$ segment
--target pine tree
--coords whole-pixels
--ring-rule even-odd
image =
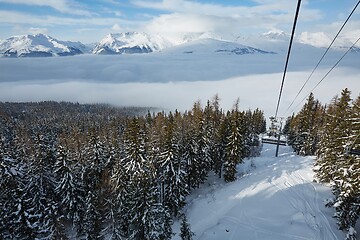
[[[349,142],[349,136],[351,135],[351,131],[349,127],[351,125],[350,120],[351,113],[350,100],[350,92],[346,89],[344,89],[338,102],[335,101],[335,105],[329,107],[327,115],[326,123],[324,133],[321,138],[320,146],[321,150],[318,153],[318,160],[316,164],[319,169],[320,167],[320,172],[328,174],[324,176],[319,175],[321,181],[329,181],[334,180],[337,176],[341,175],[338,171],[340,166],[344,166],[347,157],[343,154],[345,153],[344,148]]]
[[[201,108],[200,102],[196,102],[193,106],[192,112],[188,115],[190,122],[190,128],[188,138],[188,164],[189,168],[188,173],[188,185],[194,188],[198,188],[207,178],[208,172],[211,168],[211,162],[209,154],[207,142],[205,141],[204,134],[204,124],[203,111]]]
[[[266,130],[266,121],[264,115],[262,111],[258,109],[252,112],[250,111],[247,112],[246,117],[249,119],[246,119],[246,124],[248,127],[246,132],[244,133],[247,137],[248,141],[247,145],[249,146],[249,152],[248,157],[255,157],[260,155],[261,147],[259,138],[259,134],[264,133]]]
[[[329,182],[333,179],[334,173],[336,169],[336,162],[337,158],[336,155],[336,151],[333,151],[337,144],[333,134],[337,125],[338,117],[336,117],[337,105],[339,100],[336,96],[332,101],[332,102],[327,108],[325,116],[324,125],[320,132],[320,141],[318,145],[318,150],[316,153],[317,157],[317,161],[315,162],[315,166],[314,170],[318,179],[322,182]]]
[[[84,224],[85,228],[83,230],[89,240],[90,239],[98,238],[100,236],[103,213],[105,202],[106,185],[107,181],[107,169],[109,162],[109,153],[102,139],[94,131],[91,134],[88,142],[83,149],[82,154],[84,161],[82,178],[85,196],[82,197],[85,199]]]
[[[17,146],[16,145],[16,141],[11,141],[8,137],[10,136],[4,136],[0,135],[0,187],[1,191],[0,198],[0,239],[12,239],[26,237],[26,232],[31,232],[26,223],[26,218],[21,199],[22,195],[24,172],[24,167],[21,161],[21,156],[15,154]]]
[[[129,180],[125,190],[127,199],[127,213],[125,213],[127,219],[129,219],[129,224],[128,239],[151,239],[150,236],[154,236],[154,231],[153,227],[156,226],[158,232],[156,235],[163,237],[168,235],[170,220],[167,216],[166,210],[158,203],[160,193],[156,182],[154,179],[154,173],[149,170],[153,167],[150,167],[151,161],[148,161],[146,151],[146,137],[142,127],[138,119],[134,118],[128,126],[124,136],[125,146],[124,159],[122,160],[125,168],[126,174],[128,174]],[[161,225],[157,225],[158,221],[166,221]],[[157,217],[162,217],[162,219],[157,219]]]
[[[57,222],[59,218],[58,203],[54,193],[55,185],[55,180],[53,176],[53,166],[55,162],[55,155],[56,149],[53,142],[50,137],[41,134],[37,134],[35,139],[34,154],[28,164],[28,170],[26,174],[26,180],[27,184],[25,185],[23,197],[23,203],[26,207],[27,215],[28,216],[27,223],[32,230],[29,236],[35,236],[38,238],[57,238],[61,239],[64,234],[60,224]]]
[[[215,95],[210,103],[210,100],[205,107],[204,112],[204,126],[203,131],[204,141],[206,144],[205,154],[207,155],[208,160],[207,160],[210,164],[210,169],[214,171],[221,179],[222,171],[222,166],[225,154],[225,147],[226,143],[222,140],[224,139],[223,132],[227,127],[224,123],[224,116],[220,108],[219,103],[220,99],[219,99],[218,95]]]
[[[245,142],[243,134],[242,136],[241,128],[244,127],[241,123],[242,119],[245,116],[239,112],[238,107],[238,101],[237,101],[231,113],[228,117],[230,118],[230,129],[227,141],[226,152],[226,159],[224,165],[224,181],[230,182],[236,180],[236,175],[237,171],[236,168],[237,164],[242,162],[245,155]]]
[[[153,203],[149,208],[145,216],[145,236],[147,236],[143,239],[156,240],[167,240],[171,239],[172,235],[172,226],[171,228],[172,222],[171,215],[163,205],[162,203]]]
[[[100,213],[98,209],[98,197],[91,191],[90,190],[87,194],[85,201],[85,209],[83,223],[83,229],[85,239],[89,240],[98,239],[100,234],[101,228],[99,219],[101,218]]]
[[[128,235],[129,227],[129,211],[127,202],[129,201],[128,197],[128,193],[130,178],[129,174],[127,174],[125,170],[124,161],[121,160],[125,158],[123,147],[121,147],[119,157],[116,161],[110,180],[112,188],[111,197],[108,198],[107,204],[109,204],[108,209],[108,214],[106,215],[106,219],[109,219],[108,227],[103,231],[109,233],[113,239],[122,239],[122,237]]]
[[[25,239],[31,237],[36,238],[36,233],[33,226],[32,227],[29,221],[31,216],[30,214],[32,209],[26,201],[24,197],[27,184],[27,175],[29,167],[25,159],[27,160],[29,156],[27,154],[27,147],[24,140],[27,136],[20,129],[16,129],[9,125],[4,131],[2,137],[0,134],[0,176],[0,188],[2,191],[0,195],[0,221],[1,225],[0,229],[4,239]]]
[[[358,126],[356,118],[356,103],[352,109],[349,89],[344,89],[341,94],[340,98],[335,100],[329,107],[327,111],[327,117],[325,126],[323,131],[318,154],[318,159],[315,166],[316,174],[321,181],[327,181],[331,183],[335,199],[333,203],[336,210],[336,216],[340,230],[348,230],[347,239],[356,239],[356,234],[354,228],[360,212],[359,203],[359,188],[357,164],[359,157],[348,155],[345,151],[345,146],[350,146],[354,141],[357,131]]]
[[[185,214],[183,214],[182,219],[180,231],[180,236],[182,240],[192,240],[195,235],[191,230],[190,225],[187,220],[187,218]]]
[[[334,181],[333,188],[336,195],[336,200],[334,204],[336,208],[336,215],[340,229],[348,231],[347,239],[356,239],[356,232],[354,229],[360,214],[360,190],[359,178],[360,174],[359,165],[360,156],[339,153],[339,166]],[[346,123],[348,132],[343,135],[343,144],[346,144],[350,149],[357,145],[360,134],[359,127],[360,118],[359,117],[359,106],[355,101],[350,113],[343,119]],[[347,105],[345,102],[350,99],[349,94],[345,89],[342,94],[338,107],[341,109],[347,109]],[[345,127],[344,123],[343,127]]]
[[[228,138],[230,134],[230,112],[228,112],[227,116],[223,118],[219,127],[218,134],[219,132],[219,138],[217,146],[218,157],[218,161],[215,162],[215,166],[214,166],[220,178],[222,177],[222,172],[223,166],[227,156],[226,146],[228,145]]]
[[[285,127],[291,128],[287,130],[289,137],[289,141],[292,146],[297,153],[305,156],[308,155],[314,155],[317,149],[316,147],[318,143],[319,139],[319,130],[323,124],[321,119],[322,119],[324,114],[321,106],[319,102],[315,99],[312,93],[309,96],[307,101],[299,113],[295,117],[291,118],[291,122],[286,122],[289,124]]]
[[[163,183],[165,187],[164,198],[164,202],[165,204],[173,215],[176,216],[185,204],[185,198],[188,194],[188,187],[186,181],[185,163],[182,158],[180,154],[179,143],[177,136],[178,133],[176,132],[174,118],[170,112],[167,123],[165,127],[164,136],[164,140],[160,149],[159,161],[162,171],[162,175]]]
[[[107,176],[107,180],[106,189],[104,193],[104,201],[103,221],[102,225],[106,227],[100,232],[102,237],[106,236],[111,239],[117,240],[121,240],[126,234],[123,230],[126,223],[126,218],[122,215],[124,199],[123,189],[127,182],[124,176],[123,166],[121,164],[122,144],[113,139],[110,146],[109,157],[110,158],[108,166],[111,166],[111,171],[109,168],[109,176]]]
[[[75,162],[74,156],[69,150],[64,147],[60,145],[58,148],[56,158],[55,168],[54,172],[56,177],[56,183],[55,192],[57,196],[59,202],[60,210],[62,217],[66,220],[72,223],[79,233],[81,232],[81,225],[83,218],[85,205],[85,201],[84,196],[85,196],[84,187],[79,172],[79,164]]]

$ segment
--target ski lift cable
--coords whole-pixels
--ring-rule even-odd
[[[302,0],[298,0],[298,2],[295,15],[292,31],[291,37],[288,50],[285,66],[281,84],[278,100],[275,114],[275,118],[276,120],[277,116],[281,99],[286,74],[289,60],[290,56],[291,49],[295,32],[296,25],[300,9],[301,1]]]
[[[352,45],[342,56],[333,66],[320,80],[312,89],[309,94],[308,94],[295,106],[291,112],[294,112],[308,97],[322,82],[330,73],[341,61],[360,40],[360,36]]]
[[[318,62],[315,67],[312,71],[307,79],[302,86],[293,100],[289,106],[286,110],[287,111],[289,110],[306,85],[313,75],[324,58],[341,32],[357,8],[360,3],[360,0],[358,2],[353,9],[350,14],[345,21],[341,27],[324,53]]]
[[[360,131],[358,135],[357,134],[353,142],[351,143],[350,148],[354,147],[355,144],[357,140],[360,136]]]
[[[354,147],[357,140],[360,136],[360,131],[359,134],[356,135],[354,141],[352,141],[352,143],[346,147],[345,148],[345,154],[356,155],[360,155],[360,149],[355,149]]]

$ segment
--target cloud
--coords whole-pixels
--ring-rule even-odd
[[[23,34],[37,34],[41,33],[43,34],[47,34],[49,33],[49,29],[47,28],[31,27],[24,27],[20,25],[14,25],[13,30],[15,32]]]
[[[259,4],[252,6],[229,6],[218,4],[213,4],[184,0],[171,0],[153,1],[135,0],[131,2],[138,7],[154,9],[170,12],[158,16],[154,16],[150,22],[146,24],[144,28],[148,31],[163,33],[184,32],[203,32],[212,31],[221,34],[240,34],[250,32],[261,32],[273,29],[281,29],[290,31],[293,19],[295,8],[293,2],[286,0],[257,1]],[[302,17],[303,21],[313,21],[321,18],[321,14],[318,10],[308,9],[305,5],[302,10]]]
[[[355,41],[359,38],[360,34],[360,20],[354,19],[350,19],[350,20],[346,25],[342,31],[340,35],[340,37],[348,38],[354,42]],[[334,37],[344,22],[342,21],[335,21],[337,22],[333,22],[330,24],[322,24],[317,26],[317,30],[327,33],[327,35]]]
[[[116,32],[121,32],[122,30],[121,26],[119,24],[115,24],[111,27],[111,31],[112,30]]]
[[[271,3],[258,5],[249,7],[250,6],[228,6],[217,4],[202,3],[193,1],[183,0],[171,0],[153,1],[135,0],[131,2],[137,6],[141,7],[168,11],[173,12],[188,13],[205,15],[224,16],[229,16],[233,17],[242,16],[247,16],[255,14],[264,13],[270,13],[274,11],[278,12],[281,11],[288,12],[292,5],[292,2],[287,1],[283,0],[273,1]]]
[[[220,35],[225,39],[229,38],[232,39],[236,35],[257,32],[263,32],[274,29],[283,29],[283,27],[278,25],[278,23],[288,22],[288,16],[284,15],[272,16],[266,16],[248,17],[244,16],[240,17],[215,16],[195,14],[179,13],[173,13],[171,14],[165,14],[155,17],[150,21],[144,25],[143,29],[147,32],[159,33],[166,36],[175,33],[213,32]]]
[[[17,11],[12,11],[0,10],[0,27],[12,26],[6,30],[0,33],[0,38],[7,38],[13,35],[26,34],[33,32],[28,28],[35,26],[40,29],[48,29],[51,34],[61,40],[65,39],[87,43],[98,41],[105,36],[105,35],[115,31],[135,31],[140,29],[140,26],[144,25],[142,21],[135,21],[114,17],[79,17],[81,18],[73,17],[62,17],[47,15],[38,15],[25,13]]]
[[[90,12],[85,10],[80,9],[80,4],[74,1],[64,0],[0,0],[0,2],[4,2],[12,4],[21,4],[28,5],[41,6],[45,6],[50,7],[62,13],[66,13],[70,14],[79,15],[89,16],[94,15]]]
[[[31,28],[27,29],[27,32],[31,34],[37,34],[41,33],[44,34],[48,34],[49,30],[46,28],[41,28],[33,27],[29,27]]]
[[[57,17],[49,15],[43,15],[41,16],[33,14],[28,14],[16,11],[12,11],[0,10],[0,23],[17,24],[28,24],[46,26],[72,25],[80,25],[87,26],[91,25],[100,26],[112,26],[116,23],[120,21],[127,25],[135,25],[138,24],[134,21],[128,21],[123,19],[117,18],[88,17],[82,18],[61,17]]]
[[[155,107],[166,110],[173,110],[177,109],[183,111],[192,108],[192,103],[199,99],[203,105],[209,99],[217,93],[221,99],[221,106],[226,110],[231,109],[235,100],[240,98],[240,108],[244,110],[259,108],[265,111],[266,116],[270,116],[274,113],[278,90],[278,81],[281,77],[281,73],[270,74],[243,76],[227,79],[215,81],[180,82],[148,83],[104,83],[100,81],[95,82],[67,81],[63,82],[59,81],[51,83],[42,84],[30,83],[0,83],[0,101],[42,101],[46,100],[67,101],[86,103],[108,103],[120,106],[136,106]],[[343,88],[347,87],[353,91],[360,88],[360,84],[357,80],[360,75],[358,70],[354,75],[348,74],[348,69],[341,70],[331,76],[315,92],[315,97],[324,103],[330,102],[331,98],[340,92]],[[287,84],[280,107],[280,114],[285,114],[284,110],[288,107],[296,93],[302,83],[301,81],[294,81]],[[288,78],[295,79],[303,79],[307,77],[308,72],[290,72]],[[340,77],[343,81],[337,81]]]
[[[29,101],[58,100],[86,102],[102,102],[120,105],[153,106],[171,110],[177,109],[184,110],[189,109],[194,101],[201,99],[203,104],[217,92],[222,100],[222,106],[227,109],[232,107],[234,101],[239,97],[242,109],[260,107],[269,116],[273,113],[277,98],[283,67],[285,55],[234,55],[211,53],[204,55],[194,53],[189,55],[180,52],[164,52],[145,55],[127,55],[111,56],[87,55],[71,57],[0,59],[0,66],[2,70],[0,82],[0,101]],[[354,91],[360,89],[358,61],[358,55],[353,53],[348,55],[341,63],[342,68],[336,68],[314,93],[324,103],[329,102],[332,97],[346,87]],[[286,79],[281,109],[287,108],[316,63],[323,50],[308,53],[300,49],[292,55],[289,71]],[[320,67],[303,92],[308,93],[318,80],[322,77],[339,57],[331,55]],[[305,97],[301,95],[299,99]]]

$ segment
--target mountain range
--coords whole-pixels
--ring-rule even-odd
[[[109,34],[103,38],[100,42],[90,45],[85,45],[80,42],[62,41],[44,34],[15,36],[4,40],[0,40],[0,56],[5,57],[39,57],[62,56],[71,56],[81,54],[104,54],[108,55],[123,54],[135,54],[156,52],[163,51],[179,51],[182,53],[203,53],[208,52],[240,55],[249,54],[271,54],[285,52],[287,49],[290,36],[282,31],[271,31],[266,33],[260,34],[233,36],[233,40],[225,40],[213,33],[192,33],[184,34],[181,38],[174,41],[157,34],[151,34],[136,32],[115,33]],[[329,39],[327,36],[319,34],[317,35],[303,34],[295,41],[295,48],[301,49],[308,48],[320,48],[324,46]],[[337,46],[337,50],[343,50],[348,48],[352,44],[348,40],[340,42],[342,45]],[[358,49],[353,49],[353,52],[358,52]]]
[[[168,40],[164,38],[159,35],[150,35],[146,33],[132,32],[125,32],[127,33],[109,34],[99,42],[92,51],[92,53],[97,54],[123,54],[144,53],[148,53],[161,50],[168,47],[173,46]]]
[[[84,53],[86,50],[86,46],[80,42],[62,41],[56,39],[47,35],[41,34],[37,34],[35,35],[28,35],[16,36],[0,41],[0,54],[5,57],[39,57],[62,56],[70,56]]]

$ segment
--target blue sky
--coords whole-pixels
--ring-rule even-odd
[[[128,31],[141,31],[171,36],[191,32],[213,32],[228,37],[242,34],[266,32],[272,30],[279,30],[290,32],[297,0],[187,0],[0,0],[0,39],[4,39],[14,35],[45,33],[62,40],[78,40],[86,43],[97,42],[108,33]],[[357,0],[303,0],[299,20],[297,32],[323,32],[333,37],[358,0]],[[353,38],[360,36],[360,7],[343,33]]]

